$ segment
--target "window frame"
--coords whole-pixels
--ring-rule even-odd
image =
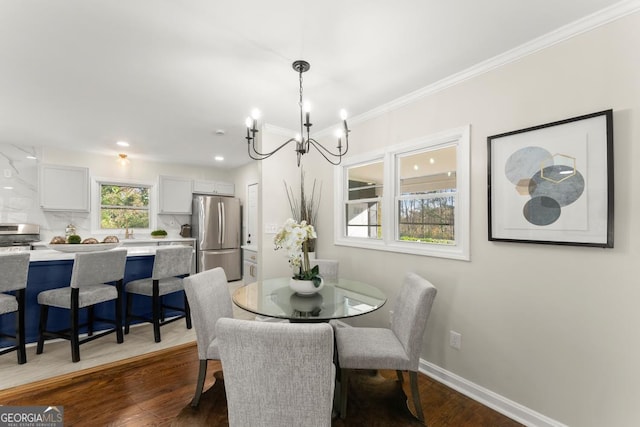
[[[353,156],[343,160],[342,164],[334,169],[335,193],[334,216],[336,220],[334,231],[334,244],[338,246],[346,246],[377,250],[469,261],[470,257],[470,125],[468,125],[407,141],[378,150]],[[399,165],[400,157],[427,150],[433,150],[456,146],[456,202],[454,214],[454,234],[455,244],[451,245],[411,242],[399,240],[395,237],[399,235],[398,202],[400,195]],[[383,182],[382,213],[382,239],[350,237],[346,236],[345,206],[348,201],[348,189],[349,169],[382,160],[384,173]]]
[[[125,228],[101,229],[101,185],[110,185],[140,187],[147,187],[149,190],[149,228],[134,228],[133,230],[144,235],[148,235],[152,230],[156,229],[157,218],[157,187],[155,182],[139,180],[96,177],[92,177],[92,184],[93,194],[91,198],[92,211],[91,218],[91,223],[92,233],[97,235],[104,234],[117,234],[125,232]]]

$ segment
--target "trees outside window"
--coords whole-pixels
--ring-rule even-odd
[[[100,229],[107,229],[140,228],[145,229],[149,228],[149,198],[150,188],[145,186],[106,184],[102,183],[100,186]]]

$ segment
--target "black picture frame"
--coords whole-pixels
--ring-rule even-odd
[[[495,241],[614,248],[613,110],[598,112],[487,137],[488,161],[488,241]]]

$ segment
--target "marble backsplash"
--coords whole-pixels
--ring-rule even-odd
[[[67,225],[72,224],[76,227],[76,231],[82,238],[91,237],[100,238],[110,234],[115,234],[120,238],[124,238],[124,230],[114,230],[114,232],[97,232],[92,228],[91,213],[43,211],[40,207],[38,188],[38,168],[41,151],[38,147],[0,143],[0,223],[30,223],[40,225],[41,241],[47,242],[53,237],[59,235],[64,236]],[[180,225],[191,222],[190,215],[156,215],[156,223],[154,227],[166,230],[170,237],[179,237]],[[134,232],[134,237],[145,238],[150,236],[145,233],[142,237]]]

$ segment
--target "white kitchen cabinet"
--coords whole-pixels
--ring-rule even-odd
[[[251,249],[243,248],[243,280],[244,284],[252,283],[257,281],[258,275],[258,269],[257,252]]]
[[[200,194],[222,195],[225,196],[234,196],[235,187],[233,183],[220,181],[200,180],[194,180],[193,189],[193,193]]]
[[[191,214],[192,208],[192,190],[193,184],[191,179],[177,177],[163,176],[159,176],[159,183],[158,187],[159,199],[159,214]]]
[[[39,171],[39,192],[41,209],[48,211],[90,212],[90,200],[89,169],[84,167],[79,167],[45,164],[41,164]]]

